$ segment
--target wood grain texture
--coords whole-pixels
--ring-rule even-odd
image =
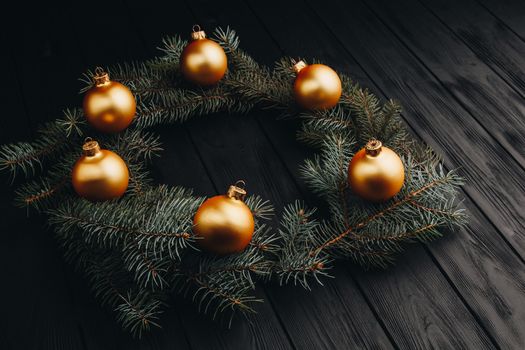
[[[64,10],[60,7],[38,5],[28,14],[26,18],[20,19],[26,25],[8,26],[6,30],[7,43],[11,48],[15,70],[22,89],[23,106],[31,123],[33,133],[39,124],[58,117],[64,107],[71,105],[79,105],[81,100],[78,91],[78,81],[68,78],[67,72],[81,71],[83,67],[78,52],[70,47],[70,43],[74,41],[70,29],[72,19],[64,15]],[[30,86],[25,85],[32,82]]]
[[[481,4],[496,17],[500,19],[506,25],[512,30],[525,42],[525,23],[523,19],[525,15],[525,4],[523,1],[505,0],[476,0]]]
[[[338,2],[334,7],[338,10],[329,12],[318,6],[314,6],[319,14],[326,17],[326,22],[338,36],[347,49],[361,64],[366,65],[366,70],[386,94],[400,99],[405,109],[411,116],[407,121],[426,142],[443,155],[446,163],[451,168],[460,168],[460,174],[466,178],[465,191],[499,229],[521,256],[525,256],[525,222],[522,218],[525,214],[521,209],[525,204],[525,172],[470,114],[465,111],[450,95],[440,82],[431,75],[381,23],[364,5],[354,4],[355,11],[348,11]]]
[[[437,252],[442,254],[444,249],[446,257],[439,258],[439,263],[449,269],[465,269],[465,273],[469,274],[478,269],[477,274],[485,277],[481,279],[469,279],[468,284],[458,275],[453,278],[454,284],[461,285],[460,293],[465,296],[469,305],[477,305],[481,304],[484,306],[474,308],[477,314],[486,319],[485,325],[489,328],[493,328],[492,333],[498,336],[502,343],[511,343],[515,341],[519,345],[523,340],[515,325],[520,323],[524,314],[518,311],[511,320],[506,313],[499,312],[500,302],[495,300],[490,293],[479,293],[475,291],[483,291],[489,284],[492,289],[509,290],[502,298],[509,309],[518,310],[523,298],[516,298],[523,291],[523,279],[520,277],[515,280],[514,271],[523,269],[521,262],[498,236],[496,231],[482,232],[484,227],[491,227],[487,220],[468,199],[465,204],[470,214],[483,224],[471,226],[476,233],[473,237],[469,231],[461,231],[449,239],[454,241],[460,239],[459,246],[470,247],[477,252],[470,252],[470,258],[465,258],[465,252],[456,250],[453,254],[447,251],[447,246],[441,245]],[[326,56],[315,55],[326,62],[332,62],[329,57],[338,57],[334,62],[346,62],[346,67],[339,67],[354,74],[358,68],[349,66],[348,62],[350,61],[340,47],[322,38],[330,35],[321,28],[310,26],[311,30],[307,30],[301,23],[311,23],[312,19],[305,17],[303,21],[300,16],[296,16],[298,30],[288,29],[284,35],[275,34],[284,47],[293,48],[292,41],[294,36],[298,37],[305,36],[308,40],[296,39],[298,49],[312,52],[314,46]],[[489,256],[501,256],[501,258],[494,258],[486,259],[485,266],[480,268],[479,261],[475,256],[487,256],[485,249],[473,248],[477,245],[484,247],[494,247]],[[275,33],[284,33],[286,25],[285,21],[281,21],[282,25],[273,24],[267,27],[275,28]],[[506,277],[502,282],[495,273],[491,272],[495,269],[504,273]],[[313,42],[317,44],[304,47],[305,42]],[[288,149],[287,145],[281,144],[279,149]],[[471,243],[471,239],[480,240],[475,244]],[[288,138],[282,137],[278,140],[285,140]],[[511,333],[506,332],[508,326]],[[449,246],[454,249],[457,245]],[[293,54],[300,55],[300,51]],[[275,22],[280,22],[278,17]],[[433,246],[429,246],[434,252]],[[512,264],[507,264],[508,260]],[[491,326],[496,323],[496,327]]]
[[[84,349],[83,336],[68,279],[69,270],[63,264],[62,255],[57,246],[51,231],[45,229],[45,220],[34,212],[27,216],[25,211],[14,208],[12,204],[13,196],[9,193],[2,196],[1,207],[2,219],[0,228],[4,241],[1,246],[2,264],[6,278],[14,282],[13,287],[5,285],[2,289],[2,313],[5,326],[3,330],[8,334],[6,348],[21,349],[47,348],[52,349]],[[11,55],[12,64],[2,65],[10,82],[2,90],[3,106],[9,107],[1,117],[5,121],[12,117],[12,122],[4,124],[8,141],[15,137],[17,141],[28,140],[33,136],[38,124],[57,116],[56,111],[64,105],[62,98],[77,94],[78,90],[69,83],[49,78],[63,72],[67,77],[67,70],[61,66],[68,63],[68,54],[64,50],[64,42],[54,37],[54,33],[59,32],[58,23],[63,23],[64,19],[61,13],[48,8],[37,7],[39,13],[28,14],[27,25],[19,27],[7,27],[4,33],[6,39],[4,43],[8,48],[5,52]],[[26,45],[30,41],[35,45]],[[54,21],[52,26],[49,21]]]
[[[190,299],[176,298],[163,318],[164,329],[155,331],[140,341],[131,340],[92,296],[84,279],[65,265],[52,237],[43,228],[43,219],[27,219],[24,212],[12,207],[9,187],[2,186],[0,231],[9,237],[0,248],[0,261],[8,278],[18,283],[1,291],[0,349],[15,349],[205,349],[460,348],[489,348],[520,349],[525,347],[525,272],[523,258],[523,172],[509,154],[520,160],[522,148],[508,149],[514,138],[523,143],[519,120],[515,131],[509,128],[522,111],[523,67],[519,57],[524,45],[523,4],[510,0],[455,4],[446,0],[438,4],[426,0],[405,9],[409,14],[401,14],[389,4],[363,6],[362,1],[306,2],[298,1],[284,2],[226,1],[146,2],[133,0],[105,4],[100,18],[77,3],[59,7],[43,3],[28,13],[22,4],[14,15],[17,26],[5,26],[2,39],[8,54],[0,56],[5,79],[16,84],[5,84],[2,89],[4,117],[0,121],[0,143],[29,138],[39,123],[57,117],[63,107],[80,105],[78,76],[88,68],[156,56],[162,35],[187,34],[196,21],[208,29],[229,25],[239,32],[242,46],[259,61],[269,65],[283,54],[318,58],[338,68],[381,95],[400,98],[407,110],[404,116],[419,136],[445,155],[447,167],[463,166],[460,172],[468,177],[466,208],[471,216],[468,227],[428,246],[412,245],[396,266],[384,271],[365,271],[349,263],[339,263],[323,287],[314,285],[311,292],[298,287],[272,284],[257,289],[257,296],[267,300],[249,320],[237,319],[232,328],[198,313]],[[296,169],[312,152],[294,140],[298,121],[276,121],[271,111],[258,111],[245,116],[217,114],[193,120],[186,125],[156,128],[166,150],[151,166],[156,182],[193,188],[199,196],[223,192],[233,179],[244,177],[251,191],[272,200],[278,209],[297,198],[322,206],[301,181]],[[444,50],[429,49],[424,43],[425,32],[437,38],[435,44]],[[107,25],[94,25],[102,17]],[[232,131],[241,137],[231,140]]]
[[[376,346],[388,347],[389,343],[382,334],[377,321],[348,276],[339,272],[340,279],[326,280],[325,288],[314,288],[312,292],[306,292],[298,286],[289,286],[284,293],[281,287],[276,284],[265,286],[269,300],[273,305],[296,348],[329,349],[335,346],[369,348]],[[214,171],[212,175],[220,187],[226,189],[232,179],[241,178],[247,180],[249,193],[260,193],[270,200],[279,213],[283,205],[297,199],[299,194],[286,172],[286,168],[274,153],[267,139],[261,134],[258,126],[250,116],[218,116],[211,116],[209,121],[198,129],[191,127],[197,145],[207,166]],[[356,338],[352,337],[363,323],[375,326],[361,331],[375,338]],[[234,143],[226,142],[232,131],[237,136]],[[224,150],[231,155],[230,159],[219,156]],[[362,311],[358,314],[354,313],[355,308]],[[331,327],[318,327],[329,323]]]
[[[380,19],[421,62],[465,108],[479,124],[483,126],[489,134],[499,141],[505,150],[509,153],[524,167],[525,163],[525,103],[523,96],[510,86],[458,39],[416,0],[405,1],[394,5],[392,2],[382,0],[369,2],[368,7],[377,14]],[[417,30],[422,28],[426,30]]]
[[[9,83],[7,88],[2,89],[3,96],[2,111],[3,116],[0,120],[0,137],[3,142],[15,142],[21,139],[28,139],[31,135],[31,129],[29,119],[22,98],[20,82],[15,71],[15,66],[12,55],[10,46],[6,38],[3,35],[0,43],[5,49],[5,54],[0,55],[0,66],[4,68],[5,81]],[[5,191],[8,189],[2,186],[0,191]],[[2,175],[0,179],[5,178]]]
[[[503,348],[516,348],[525,347],[524,327],[516,327],[525,321],[525,310],[519,306],[525,301],[525,282],[524,275],[515,271],[523,272],[523,264],[498,237],[498,231],[488,222],[474,205],[468,199],[465,204],[471,214],[471,220],[467,229],[460,232],[461,238],[458,243],[445,250],[433,245],[429,247],[442,267],[447,271],[458,288],[469,304],[483,320],[484,325]],[[475,62],[476,58],[461,49],[461,43],[451,43],[449,33],[438,31],[439,25],[433,22],[415,2],[410,1],[398,6],[391,6],[382,1],[368,3],[390,28],[395,31],[420,58],[451,91],[456,84],[451,81],[454,77],[471,81],[471,87],[466,89],[472,91],[475,85],[482,86],[481,82],[499,80],[484,69],[471,69],[472,66],[461,62]],[[500,122],[500,130],[505,131],[517,124]],[[420,28],[425,23],[431,30],[425,31],[425,36],[420,35],[416,28]],[[448,59],[453,56],[439,52],[454,52],[455,64]],[[487,103],[472,100],[472,104],[482,107]],[[499,290],[498,298],[494,298],[493,290]],[[482,125],[488,125],[486,118],[482,118]],[[430,46],[427,35],[433,38]],[[509,104],[516,107],[517,103],[509,102]],[[499,93],[492,91],[492,97]],[[478,115],[485,114],[479,109]],[[456,269],[465,270],[461,274]],[[470,277],[466,283],[465,275]]]
[[[296,347],[313,349],[341,347],[361,348],[390,347],[390,343],[353,281],[340,268],[336,268],[335,274],[339,277],[333,280],[327,280],[324,288],[316,285],[311,293],[292,286],[282,288],[276,285],[271,286],[268,293],[293,342]],[[250,146],[250,137],[241,137],[240,142],[248,147],[254,147],[255,162],[247,158],[245,168],[250,169],[261,169],[262,175],[252,174],[251,183],[254,176],[262,176],[254,184],[259,187],[257,193],[272,193],[271,201],[278,208],[301,197],[305,198],[304,192],[299,192],[295,184],[300,181],[298,177],[290,177],[291,169],[297,170],[307,156],[311,156],[311,150],[295,141],[295,134],[299,124],[297,121],[277,121],[269,110],[250,113],[249,118],[255,116],[265,131],[266,138],[260,140],[261,144]],[[261,26],[257,24],[257,19],[249,9],[240,2],[234,2],[211,4],[204,1],[192,1],[187,4],[196,15],[199,22],[210,28],[218,26],[230,26],[239,31],[242,43],[242,47],[264,64],[271,65],[282,53]],[[210,129],[216,132],[223,131],[219,139],[228,138],[228,127],[217,124]],[[214,146],[202,153],[211,156],[211,161],[219,162],[217,153],[214,156]],[[243,127],[234,129],[241,133],[257,126],[247,127],[243,118]],[[276,181],[280,173],[285,173],[286,182],[280,184],[281,180]],[[202,137],[202,143],[206,145],[206,140],[213,139],[213,134]],[[281,147],[283,137],[290,141],[285,148]],[[258,155],[272,154],[274,149],[276,153],[269,158],[262,158]],[[226,14],[233,12],[237,14],[234,19]],[[307,200],[312,201],[315,197],[307,196]],[[331,327],[318,327],[329,323]],[[359,326],[367,323],[366,329]]]
[[[103,310],[94,299],[81,275],[71,276],[71,282],[75,297],[75,308],[79,311],[87,349],[116,348],[131,348],[140,347],[146,349],[160,349],[175,343],[179,349],[189,349],[189,345],[185,339],[184,329],[181,325],[178,313],[171,310],[163,315],[163,330],[156,330],[142,340],[134,340],[115,323],[114,314],[109,310]],[[79,53],[80,60],[83,64],[83,72],[73,72],[77,77],[88,69],[93,69],[96,65],[107,66],[127,60],[138,60],[146,58],[146,52],[140,49],[142,44],[136,36],[130,35],[130,27],[129,16],[124,16],[123,5],[111,3],[104,6],[104,15],[120,25],[110,26],[88,26],[84,25],[92,19],[92,13],[86,12],[76,13],[74,8],[66,8],[68,16],[77,20],[70,26],[75,44],[71,44]],[[177,148],[185,147],[186,142],[184,131],[180,130],[172,133],[180,143],[173,146]],[[192,160],[195,164],[193,168],[195,173],[199,173],[198,162],[194,152],[188,152],[193,156]],[[204,174],[204,178],[198,177],[199,183],[205,184],[209,182],[208,178]],[[162,177],[158,170],[155,175]],[[162,130],[157,130],[162,137]],[[170,169],[169,165],[162,168]],[[165,179],[161,178],[160,182]]]
[[[252,119],[246,116],[229,117],[224,115],[207,116],[205,123],[199,120],[188,123],[188,129],[195,139],[195,143],[201,150],[201,154],[212,175],[217,177],[216,183],[222,183],[222,187],[226,188],[232,178],[241,177],[249,180],[249,186],[254,183],[260,186],[251,189],[252,193],[269,193],[273,204],[281,208],[284,201],[290,201],[296,198],[296,194],[281,190],[290,187],[288,177],[282,176],[279,165],[275,163],[278,159],[272,152],[260,129]],[[296,306],[309,303],[313,304],[309,295],[305,295],[301,298],[294,297],[291,305],[295,306],[293,312],[289,312],[291,295],[278,306],[280,315],[290,315],[287,319],[295,322],[286,322],[302,329],[301,337],[295,337],[293,341],[295,345],[298,341],[302,348],[331,348],[330,343],[326,344],[327,339],[334,338],[340,344],[355,344],[359,342],[345,336],[337,338],[336,327],[329,329],[330,334],[316,338],[316,334],[325,334],[325,330],[319,329],[318,325],[328,321],[315,315],[315,309],[307,308],[307,313],[294,311],[302,309]],[[341,317],[346,321],[337,323],[344,329],[351,323],[356,330],[363,320],[368,320],[368,324],[377,324],[370,311],[361,313],[361,317],[350,323],[345,313]],[[209,345],[199,332],[194,331],[189,336],[192,341],[192,345],[201,348],[205,348]],[[275,348],[285,346],[283,342],[271,337],[271,332],[263,332],[267,346]],[[329,303],[333,305],[336,300],[333,294],[320,299],[319,309],[325,309]],[[232,340],[241,348],[246,348],[246,343],[232,336],[230,342],[223,341],[215,346],[225,345],[232,345]],[[366,310],[366,304],[357,296],[351,300],[357,305],[361,305],[361,309]],[[280,288],[274,287],[268,293],[272,298],[266,302],[274,301],[274,295],[280,292]],[[383,340],[377,334],[374,340],[364,343],[375,344],[382,344]],[[260,322],[268,317],[259,310],[260,314],[254,317]],[[243,135],[241,139],[231,140],[230,136],[233,131],[237,135]],[[356,292],[344,292],[351,298]],[[259,179],[261,171],[265,176]],[[250,343],[250,348],[258,345]],[[205,322],[206,326],[210,328],[209,322]],[[233,176],[234,172],[242,171]],[[255,141],[255,146],[249,145]],[[282,179],[280,183],[275,178]],[[338,310],[345,309],[338,306]],[[273,169],[270,174],[268,169]],[[264,155],[264,159],[259,158]],[[373,326],[370,331],[374,331]]]
[[[523,69],[523,58],[525,54],[525,42],[497,18],[490,13],[476,1],[468,0],[457,2],[446,0],[437,2],[428,0],[422,0],[423,5],[427,7],[437,18],[470,48],[479,60],[487,64],[520,94],[525,97],[525,73]],[[521,13],[521,20],[525,15],[525,5]],[[469,16],[462,15],[469,12]]]
[[[296,26],[289,28],[284,18],[291,16],[291,13],[283,13],[281,17],[277,16],[254,2],[252,5],[255,11],[261,18],[278,43],[283,47],[291,50],[292,55],[304,55],[304,51],[326,62],[334,62],[338,68],[348,72],[352,75],[360,70],[359,66],[349,57],[339,45],[330,41],[331,34],[321,26],[312,25],[314,21],[312,15],[308,15],[309,11],[304,10],[294,16]],[[388,271],[396,276],[397,285],[392,284],[390,288],[397,288],[405,292],[415,290],[421,287],[414,284],[395,267]],[[401,337],[395,341],[402,344],[406,343],[405,337],[410,338],[414,332],[422,332],[417,335],[423,339],[426,335],[432,339],[433,334],[427,334],[424,328],[408,331],[398,329],[392,337]],[[373,284],[362,279],[357,278],[366,294],[381,284]],[[403,261],[408,261],[407,264],[419,265],[420,261],[415,261],[408,257],[403,257]],[[278,138],[282,143],[278,149],[288,149],[284,136]],[[419,317],[411,314],[412,310],[407,308],[407,315],[403,315],[402,318]],[[454,302],[455,296],[453,291],[451,291],[446,302]],[[440,292],[440,295],[427,296],[432,299],[441,299],[446,293]],[[430,320],[435,316],[433,307],[426,314]],[[386,317],[385,323],[389,326],[397,320]],[[396,309],[398,300],[394,298],[389,301]],[[436,276],[442,275],[437,269],[432,272]],[[418,273],[425,275],[430,272],[422,270]],[[454,328],[450,326],[441,325],[442,329]],[[385,312],[377,312],[381,317],[385,317]],[[408,256],[412,253],[412,249],[405,254]],[[466,319],[471,318],[466,311]],[[336,57],[335,60],[330,61],[330,57]],[[426,254],[422,252],[418,259]],[[291,8],[299,6],[295,3]],[[341,65],[337,66],[339,62],[345,62]],[[453,313],[448,316],[452,320]],[[366,76],[361,71],[360,76]],[[376,290],[380,290],[385,287],[382,286]],[[448,306],[441,306],[444,310]],[[388,294],[383,298],[388,299]],[[435,290],[440,290],[438,286]],[[433,264],[429,262],[430,267]],[[440,283],[448,283],[443,281]]]
[[[242,349],[249,348],[264,349],[268,348],[287,349],[291,346],[270,304],[266,303],[256,306],[260,316],[251,318],[251,322],[247,322],[240,318],[236,319],[231,330],[227,329],[227,323],[214,322],[206,316],[198,314],[194,305],[178,301],[176,305],[180,310],[181,321],[187,338],[192,348],[203,349]],[[202,167],[200,172],[209,176],[206,187],[199,193],[209,196],[224,192],[230,183],[241,177],[229,177],[224,168],[211,165],[195,140],[195,134],[206,130],[213,131],[207,118],[197,118],[182,126],[173,127],[184,130],[187,136],[185,145],[175,147],[169,143],[165,146],[169,152],[191,152],[198,160],[182,163],[175,163],[161,167],[171,169],[164,175],[176,183],[177,173],[182,169],[176,169],[177,164],[181,167],[186,167],[189,175],[186,182],[179,184],[193,188],[198,185],[194,167],[200,163]],[[149,26],[137,26],[135,33],[144,38],[143,49],[151,55],[159,54],[151,43],[160,41],[163,37],[168,35],[189,33],[194,22],[189,12],[184,8],[180,9],[178,13],[179,20],[175,26],[171,21],[171,12],[163,10],[163,5],[159,2],[153,6],[158,10],[151,14],[156,20],[147,21]],[[215,150],[219,152],[216,159],[230,159],[232,155],[229,148],[225,150],[224,147],[233,147],[227,142],[238,142],[229,137],[217,138],[210,139],[223,145]],[[127,4],[133,18],[142,21],[147,20],[148,12],[143,3],[135,2]],[[266,293],[262,287],[257,292],[258,297],[266,299]],[[227,133],[228,126],[222,126]],[[159,18],[159,11],[164,14]],[[219,183],[219,179],[224,183]]]

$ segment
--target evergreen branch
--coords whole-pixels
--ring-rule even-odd
[[[89,246],[81,239],[72,235],[65,236],[57,232],[62,244],[66,259],[75,265],[76,269],[84,273],[90,282],[93,293],[100,300],[103,305],[110,305],[116,312],[116,318],[123,328],[128,330],[135,336],[140,338],[143,332],[149,330],[151,326],[160,327],[158,320],[162,312],[161,308],[166,304],[160,300],[166,297],[159,294],[153,294],[149,290],[138,288],[122,265],[122,261],[115,252]]]
[[[160,300],[153,299],[150,295],[146,294],[136,293],[134,296],[130,290],[125,296],[119,295],[122,301],[123,302],[115,307],[117,321],[121,323],[123,328],[128,330],[136,337],[141,338],[143,332],[150,330],[151,326],[162,328],[158,322],[158,321],[162,312],[160,309],[163,304]]]
[[[250,304],[257,302],[262,302],[262,300],[248,294],[252,289],[251,285],[243,282],[243,280],[231,279],[223,279],[221,273],[211,274],[211,273],[199,276],[179,270],[177,277],[180,286],[179,290],[185,294],[192,289],[193,293],[193,300],[197,303],[199,311],[209,314],[210,308],[214,309],[213,314],[214,320],[218,314],[223,314],[228,310],[230,315],[229,322],[230,325],[237,310],[243,313],[256,313]]]
[[[317,256],[320,252],[338,242],[344,238],[351,233],[362,228],[381,217],[392,211],[398,207],[407,203],[410,203],[412,200],[414,198],[438,185],[445,183],[446,179],[438,179],[416,190],[411,192],[403,198],[399,200],[394,201],[391,205],[384,209],[373,214],[357,224],[353,226],[348,227],[345,231],[341,233],[337,236],[325,242],[313,250],[310,254],[312,256]]]
[[[20,171],[28,175],[44,170],[39,177],[24,184],[17,190],[17,203],[47,212],[68,260],[74,262],[86,273],[95,293],[103,302],[114,307],[121,326],[139,336],[151,326],[156,326],[168,291],[177,287],[186,293],[190,290],[201,311],[213,310],[214,317],[226,311],[254,312],[251,303],[261,301],[252,295],[256,278],[267,280],[275,276],[281,284],[293,282],[308,289],[311,278],[321,283],[335,259],[351,259],[365,266],[387,266],[405,242],[426,241],[441,236],[440,227],[460,225],[466,221],[464,211],[458,208],[457,193],[463,181],[456,174],[443,172],[441,159],[430,149],[410,137],[400,117],[401,106],[391,99],[385,102],[340,73],[343,89],[341,100],[334,109],[302,112],[296,104],[293,93],[295,59],[287,57],[280,58],[272,69],[261,65],[240,48],[240,41],[234,30],[218,28],[211,37],[225,49],[229,64],[227,73],[217,85],[209,88],[197,88],[185,82],[179,70],[180,56],[187,42],[177,36],[164,39],[160,56],[147,61],[122,64],[107,69],[112,79],[128,86],[134,94],[138,105],[136,117],[128,131],[115,135],[101,135],[87,126],[81,110],[66,110],[62,119],[44,125],[35,141],[0,146],[0,170],[7,170],[14,176]],[[217,256],[198,252],[194,249],[193,217],[202,200],[180,187],[152,186],[145,164],[162,150],[158,136],[142,129],[157,125],[183,122],[193,117],[220,111],[246,113],[255,107],[274,110],[282,116],[300,117],[302,122],[297,138],[317,148],[317,153],[301,167],[301,173],[309,187],[327,203],[328,218],[316,219],[316,211],[296,202],[285,207],[276,234],[270,223],[274,210],[268,202],[257,196],[248,197],[245,201],[255,217],[255,232],[250,243],[243,252],[226,256]],[[69,185],[71,168],[80,155],[81,138],[88,132],[96,138],[103,148],[115,151],[126,161],[130,174],[130,187],[121,199],[100,203],[92,203],[75,196]],[[391,200],[384,203],[369,203],[354,196],[348,183],[347,170],[351,157],[371,138],[377,138],[400,155],[405,167],[405,181],[402,190]],[[93,72],[89,71],[83,75],[84,91],[93,87]]]
[[[279,234],[281,238],[280,248],[277,254],[278,259],[271,270],[278,275],[281,284],[287,283],[293,281],[300,284],[305,288],[309,289],[308,278],[313,277],[318,283],[322,284],[320,276],[328,276],[327,270],[330,268],[329,264],[331,260],[327,255],[313,257],[308,254],[308,248],[312,243],[311,238],[318,233],[319,227],[319,222],[313,218],[315,210],[309,209],[305,209],[303,204],[299,202],[284,207]]]
[[[14,179],[20,170],[26,176],[30,176],[43,168],[44,162],[48,159],[59,157],[71,147],[72,142],[82,135],[82,130],[85,124],[82,118],[82,113],[78,110],[66,110],[64,113],[64,119],[58,119],[53,122],[46,123],[39,129],[37,138],[31,142],[22,142],[0,146],[0,171],[8,170]]]
[[[172,259],[180,259],[180,250],[191,246],[195,238],[191,233],[192,223],[190,219],[200,204],[202,200],[198,198],[181,196],[181,192],[176,189],[170,189],[164,186],[159,186],[147,190],[144,194],[137,196],[125,197],[118,201],[111,201],[100,203],[93,203],[82,200],[69,200],[50,212],[50,223],[57,227],[57,230],[67,235],[70,230],[80,229],[83,233],[82,237],[87,243],[109,248],[123,247],[128,240],[133,238],[137,240],[137,244],[152,250],[159,258],[166,254]]]
[[[52,199],[66,187],[68,183],[68,179],[64,178],[58,181],[50,183],[47,179],[42,179],[41,182],[34,182],[25,184],[15,192],[16,205],[20,207],[33,207],[39,212],[47,209],[52,202]]]
[[[422,237],[430,231],[434,230],[439,227],[440,223],[430,223],[432,224],[427,224],[414,230],[406,231],[402,233],[397,233],[392,235],[388,235],[381,234],[377,236],[371,236],[367,234],[357,234],[354,232],[350,233],[353,239],[360,241],[374,242],[378,242],[387,241],[394,242],[405,241],[413,238]]]
[[[209,94],[203,95],[199,95],[191,91],[174,91],[170,96],[165,96],[162,104],[151,103],[140,105],[134,122],[138,127],[143,128],[149,127],[160,124],[183,122],[193,115],[209,114],[223,110],[234,110],[237,101],[225,94],[219,95]]]
[[[274,209],[270,202],[257,195],[253,195],[247,197],[245,201],[246,204],[250,209],[255,218],[265,220],[271,220],[274,214]]]

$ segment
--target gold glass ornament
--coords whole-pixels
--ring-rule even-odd
[[[224,75],[227,69],[227,57],[222,47],[214,41],[207,39],[204,31],[200,30],[199,26],[195,25],[191,36],[192,40],[184,49],[181,55],[180,62],[180,68],[183,75],[188,81],[201,86],[208,86],[213,85],[220,81]]]
[[[377,202],[386,201],[398,193],[402,188],[404,181],[404,166],[400,158],[395,152],[388,148],[383,146],[381,142],[377,140],[370,140],[365,147],[356,153],[349,164],[348,175],[348,180],[352,190],[355,194],[367,200]]]
[[[300,61],[294,65],[294,69],[297,75],[293,88],[296,102],[303,108],[310,110],[328,109],[336,106],[340,98],[342,91],[342,87],[340,78],[334,70],[327,66],[322,64],[318,64],[306,65],[305,61]]]
[[[208,199],[200,206],[195,215],[194,220],[194,232],[197,236],[203,238],[198,241],[204,249],[210,252],[218,254],[229,254],[243,251],[250,242],[254,231],[254,220],[252,212],[244,202],[246,191],[237,185],[244,184],[244,181],[239,181],[234,185],[230,186],[226,195],[219,195]]]
[[[99,143],[88,138],[83,145],[83,154],[76,162],[72,170],[72,183],[75,190],[78,195],[91,201],[103,201],[121,197],[125,192],[128,186],[129,178],[129,172],[125,162],[115,153],[108,150],[100,149]]]
[[[88,90],[85,95],[83,101],[83,110],[89,124],[99,131],[105,133],[117,133],[127,128],[131,123],[136,112],[136,102],[134,97],[129,88],[119,82],[111,81],[108,73],[104,72],[99,66],[95,71],[94,82],[95,86]]]

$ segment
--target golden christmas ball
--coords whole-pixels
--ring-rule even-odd
[[[243,251],[248,245],[252,238],[254,230],[254,220],[252,212],[244,202],[246,191],[237,185],[245,182],[239,181],[230,187],[226,195],[219,195],[208,199],[200,206],[195,215],[194,220],[194,232],[197,237],[202,237],[199,242],[204,249],[210,252],[218,254],[229,254]]]
[[[310,110],[328,109],[336,106],[342,93],[342,87],[340,78],[334,70],[327,66],[322,64],[317,64],[307,65],[303,60],[294,65],[294,69],[297,75],[293,87],[296,102],[303,108]]]
[[[180,68],[183,75],[187,80],[197,85],[204,86],[214,85],[220,81],[224,75],[227,69],[227,57],[222,47],[217,43],[211,40],[207,39],[204,31],[200,30],[200,26],[196,25],[192,34],[192,40],[184,49],[181,55],[180,64]]]
[[[400,158],[395,152],[388,148],[383,146],[381,142],[377,140],[370,140],[366,146],[355,154],[350,163],[348,171],[348,178],[352,191],[357,195],[369,201],[380,202],[388,200],[400,191],[404,182],[404,165]]]
[[[91,201],[103,201],[121,197],[125,192],[128,186],[129,178],[129,172],[125,162],[114,152],[107,150],[101,149],[97,141],[93,141],[88,138],[83,145],[83,154],[76,162],[72,170],[72,183],[75,190],[78,195]]]
[[[127,128],[131,123],[136,112],[136,101],[130,89],[121,83],[110,80],[108,73],[104,72],[100,67],[95,70],[94,82],[94,86],[86,92],[83,101],[83,110],[89,124],[97,130],[104,133],[117,133]]]

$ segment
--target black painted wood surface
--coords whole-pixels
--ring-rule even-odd
[[[111,312],[100,307],[89,291],[86,282],[62,261],[61,253],[41,219],[11,206],[12,196],[6,178],[0,189],[2,211],[0,257],[4,272],[1,297],[0,349],[313,349],[382,348],[525,349],[525,123],[525,5],[515,0],[447,0],[371,1],[315,0],[269,1],[241,0],[177,2],[122,0],[103,4],[35,5],[30,10],[20,5],[10,12],[10,19],[2,22],[3,115],[0,119],[0,143],[31,139],[38,124],[56,117],[66,107],[80,105],[78,76],[90,67],[153,57],[162,37],[173,34],[187,35],[195,22],[207,29],[229,25],[240,33],[242,47],[267,66],[282,55],[317,58],[347,74],[383,98],[397,98],[404,106],[403,116],[410,131],[443,155],[447,169],[457,168],[467,181],[463,194],[470,220],[467,226],[430,245],[414,244],[387,270],[366,271],[348,262],[339,262],[323,286],[313,286],[312,291],[272,283],[258,287],[257,294],[266,301],[248,322],[239,318],[230,329],[197,312],[190,300],[177,299],[163,317],[163,327],[140,341],[132,339],[114,323]],[[218,114],[197,118],[182,125],[158,128],[165,150],[152,166],[158,182],[194,188],[197,194],[210,196],[223,191],[235,178],[247,179],[250,191],[271,200],[278,210],[285,204],[299,198],[313,205],[322,205],[298,177],[298,167],[312,151],[295,141],[297,120],[277,120],[270,111],[255,111],[247,115]]]

